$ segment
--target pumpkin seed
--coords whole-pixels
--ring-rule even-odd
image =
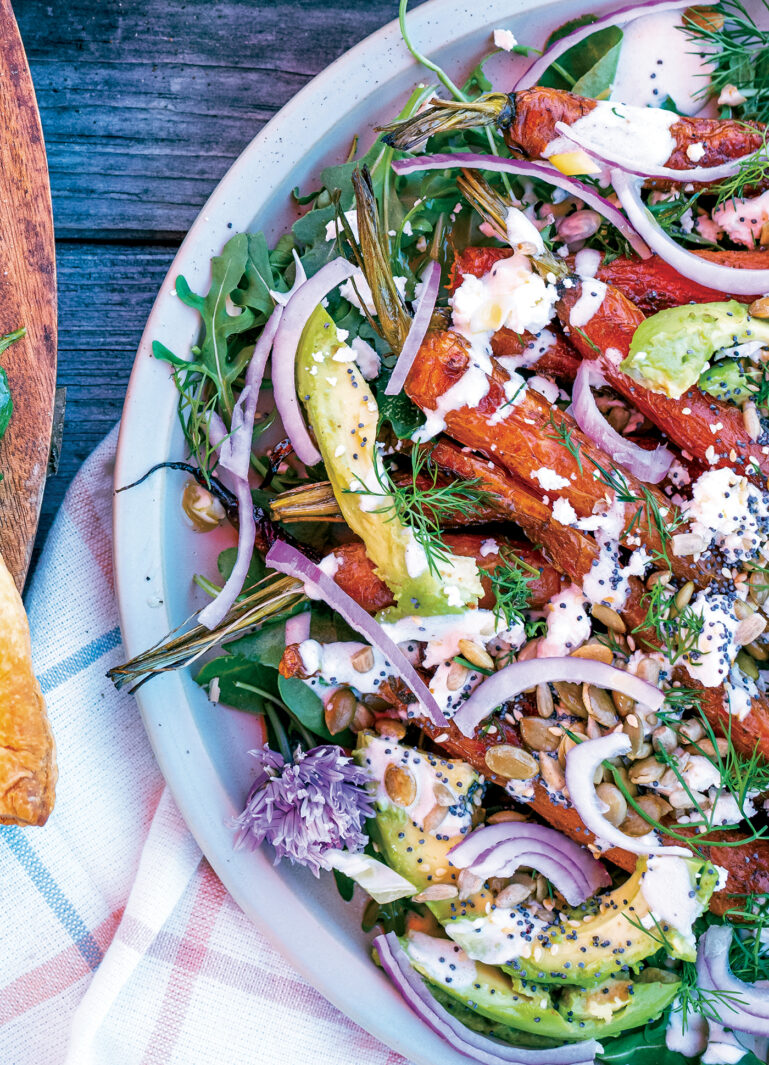
[[[596,641],[591,641],[571,652],[571,657],[575,657],[603,662],[605,664],[611,665],[613,661],[613,654],[610,648],[603,644]]]
[[[635,710],[635,700],[625,693],[616,691],[611,693],[612,699],[619,715],[625,717]]]
[[[688,605],[695,591],[695,586],[693,581],[687,581],[677,593],[674,602],[676,609],[680,612]]]
[[[582,689],[583,701],[589,716],[594,718],[601,725],[605,728],[612,728],[617,722],[618,718],[615,706],[610,694],[605,690],[592,685],[583,684]]]
[[[613,767],[615,771],[622,781],[625,788],[630,795],[634,797],[638,795],[639,788],[630,779],[627,768],[624,764],[620,764]]]
[[[748,308],[749,314],[758,318],[769,318],[769,297],[763,296],[753,301]]]
[[[347,729],[353,722],[358,704],[356,697],[349,687],[341,687],[332,693],[325,705],[324,716],[326,726],[331,734],[335,735]]]
[[[757,570],[752,573],[749,579],[752,594],[758,604],[763,605],[769,597],[769,579],[764,571]]]
[[[636,674],[637,676],[653,685],[657,685],[661,669],[661,663],[650,656],[644,656],[639,661],[636,667]]]
[[[735,660],[737,665],[743,673],[756,682],[759,678],[759,668],[754,658],[745,651],[741,650],[737,655]]]
[[[487,823],[492,824],[507,822],[524,822],[528,819],[526,815],[517,811],[511,810],[500,810],[491,815],[487,819]]]
[[[634,763],[628,770],[630,778],[636,785],[645,786],[647,787],[659,783],[665,771],[665,769],[655,757],[647,757]]]
[[[560,735],[554,735],[547,720],[539,717],[522,717],[519,723],[519,729],[523,741],[529,749],[536,751],[555,751],[560,743]]]
[[[441,901],[456,898],[459,893],[458,889],[455,885],[445,884],[431,884],[422,891],[413,896],[414,901],[421,902],[430,902]]]
[[[526,750],[507,744],[500,744],[488,749],[485,754],[485,762],[487,766],[493,773],[506,778],[524,780],[530,779],[538,773],[538,764],[532,755]]]
[[[536,693],[536,702],[538,715],[543,718],[550,718],[554,710],[554,703],[552,694],[549,684],[544,683],[537,685]]]
[[[404,738],[406,734],[406,725],[400,721],[388,718],[382,718],[377,721],[375,727],[377,732],[383,736],[398,741]]]
[[[729,741],[723,737],[716,737],[716,747],[710,738],[703,739],[696,744],[696,753],[705,755],[712,758],[716,756],[716,751],[722,759],[726,757],[730,748]]]
[[[357,672],[362,673],[368,672],[373,668],[375,659],[372,647],[365,647],[358,650],[351,658],[351,663],[353,667]]]
[[[438,828],[448,814],[448,808],[443,805],[437,804],[428,812],[423,821],[423,828],[426,833],[431,832]]]
[[[523,884],[517,883],[511,883],[498,894],[494,900],[495,906],[513,909],[529,897],[532,891]]]
[[[541,641],[540,637],[529,641],[520,649],[517,655],[517,661],[524,661],[533,659],[537,657],[537,652]]]
[[[640,746],[636,754],[631,752],[628,756],[631,759],[645,759],[651,755],[653,749],[651,743],[645,740]]]
[[[627,815],[627,803],[620,790],[612,783],[605,782],[598,785],[596,789],[597,795],[608,808],[603,814],[607,821],[616,827],[622,823]]]
[[[616,633],[625,634],[627,631],[626,625],[618,613],[610,607],[601,603],[592,605],[591,613],[593,618],[606,626],[607,628]]]
[[[558,758],[552,757],[549,753],[542,752],[539,756],[539,767],[542,778],[550,790],[556,793],[564,793],[565,785],[565,776]]]
[[[631,743],[631,748],[628,757],[636,759],[639,757],[644,744],[644,728],[642,723],[636,714],[630,714],[625,718],[622,726]]]
[[[561,766],[565,768],[567,754],[576,744],[576,743],[588,738],[582,731],[577,731],[570,729],[574,735],[578,737],[578,740],[573,740],[569,735],[564,735],[559,745],[558,752],[558,760]]]
[[[545,877],[541,874],[539,874],[536,879],[536,900],[541,902],[549,896],[548,883]]]
[[[657,570],[650,574],[645,583],[647,588],[650,589],[656,584],[661,583],[666,586],[672,578],[672,574],[670,570]]]
[[[745,646],[744,650],[755,660],[763,662],[769,660],[769,651],[766,646],[756,641]]]
[[[663,750],[669,753],[676,748],[678,740],[675,732],[668,726],[660,726],[653,731],[652,736],[652,746],[657,751]]]
[[[737,645],[741,646],[752,643],[761,635],[765,629],[767,624],[767,619],[758,613],[754,613],[740,622],[735,631],[734,636],[734,641]]]
[[[587,717],[587,712],[582,699],[582,692],[581,685],[560,681],[555,681],[553,686],[561,704],[564,708],[572,714],[583,719]]]
[[[474,665],[483,669],[494,670],[495,664],[493,659],[484,648],[478,646],[475,642],[465,639],[460,639],[458,643],[458,648],[460,653],[463,657]]]
[[[630,809],[627,816],[620,826],[620,830],[633,837],[641,837],[653,828],[634,809]],[[636,800],[639,807],[655,821],[659,821],[659,818],[671,809],[669,804],[657,796],[643,795]]]
[[[446,679],[446,686],[449,691],[456,691],[461,689],[465,684],[469,675],[469,670],[459,662],[453,661],[449,669]]]
[[[681,723],[678,729],[679,737],[684,741],[688,741],[693,743],[699,741],[705,734],[705,730],[701,722],[696,719],[690,719]]]
[[[355,714],[350,726],[351,730],[357,734],[371,728],[374,724],[375,720],[374,715],[370,709],[362,702],[357,702],[356,707]]]
[[[737,599],[734,603],[734,611],[735,615],[738,620],[744,620],[755,613],[754,608],[747,602]]]
[[[410,806],[416,798],[417,790],[416,782],[413,775],[408,768],[392,763],[386,767],[384,778],[385,789],[394,803],[404,807]]]

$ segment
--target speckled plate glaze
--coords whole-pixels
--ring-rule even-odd
[[[378,1039],[419,1065],[467,1065],[467,1058],[451,1050],[411,1012],[368,956],[370,938],[360,931],[360,906],[341,902],[330,875],[317,882],[307,870],[273,865],[269,852],[233,851],[229,820],[241,810],[254,774],[247,751],[257,743],[253,717],[212,706],[187,672],[157,676],[136,694],[139,707],[162,772],[193,835],[231,895],[289,961],[325,997]],[[234,232],[257,228],[276,238],[294,219],[289,193],[295,185],[307,189],[324,165],[342,161],[356,132],[365,150],[372,139],[372,124],[395,113],[426,73],[411,59],[394,21],[349,51],[303,89],[249,144],[213,193],[183,243],[157,297],[140,344],[124,407],[115,474],[116,487],[133,482],[159,461],[182,456],[185,447],[176,416],[177,394],[166,365],[151,358],[151,341],[158,339],[179,354],[187,351],[197,338],[198,317],[175,297],[175,279],[182,273],[195,291],[205,291],[210,283],[209,262]],[[125,651],[132,657],[152,645],[204,603],[190,578],[194,572],[215,574],[217,553],[233,540],[226,531],[196,536],[180,518],[181,475],[163,471],[136,489],[115,496],[114,519],[115,579]],[[523,42],[541,46],[550,31],[586,9],[585,0],[431,0],[408,16],[413,41],[459,80],[488,49],[493,28],[507,27]],[[510,88],[525,63],[510,57],[499,87]],[[590,4],[597,13],[618,5]]]

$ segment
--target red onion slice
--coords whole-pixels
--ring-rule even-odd
[[[313,586],[324,601],[381,652],[413,692],[419,702],[422,713],[438,727],[446,727],[448,723],[434,697],[403,653],[382,628],[367,612],[336,584],[334,580],[292,545],[280,540],[274,543],[267,554],[265,560],[268,566]]]
[[[711,925],[700,938],[698,943],[697,972],[700,987],[725,993],[719,999],[719,1020],[726,1027],[756,1036],[769,1036],[769,991],[738,979],[733,975],[729,963],[729,952],[732,941],[733,931],[730,925]]]
[[[231,480],[238,502],[239,528],[236,560],[231,573],[217,597],[202,610],[198,617],[198,622],[211,630],[220,624],[241,592],[247,576],[256,536],[256,525],[250,487],[247,479],[232,475]]]
[[[759,295],[769,292],[769,269],[744,269],[725,266],[698,257],[677,244],[659,225],[646,208],[640,194],[640,179],[615,168],[611,173],[612,184],[631,223],[647,242],[650,248],[683,276],[706,287],[735,295]]]
[[[623,732],[617,732],[580,743],[567,752],[565,774],[570,800],[585,826],[600,840],[633,853],[642,855],[691,856],[691,851],[680,847],[651,844],[643,837],[630,837],[608,822],[601,810],[601,803],[595,789],[594,780],[595,771],[602,762],[628,753],[631,748],[630,738]],[[648,700],[632,696],[649,706]],[[655,709],[661,705],[661,699]]]
[[[439,263],[433,260],[426,267],[422,279],[424,286],[412,323],[393,372],[385,390],[385,395],[397,395],[402,389],[409,371],[418,353],[429,327],[439,290],[441,272]]]
[[[537,824],[503,822],[499,824],[483,826],[473,832],[449,852],[451,864],[459,868],[468,868],[472,873],[485,879],[491,876],[510,877],[521,865],[534,868],[543,873],[564,896],[571,906],[579,905],[601,888],[612,882],[604,866],[585,849],[554,829]]]
[[[571,413],[580,429],[608,454],[643,482],[656,484],[664,479],[673,461],[674,455],[668,448],[661,446],[653,450],[646,450],[615,431],[598,408],[590,387],[604,387],[606,383],[601,374],[588,361],[582,361],[576,375],[572,395]]]
[[[310,437],[304,422],[296,392],[295,375],[295,363],[298,346],[307,321],[326,295],[355,272],[355,266],[340,257],[327,264],[298,288],[287,302],[274,340],[272,365],[275,403],[287,434],[300,461],[309,467],[321,461],[320,453]]]
[[[594,1039],[543,1050],[518,1048],[481,1035],[464,1026],[434,999],[422,977],[415,971],[394,932],[375,937],[374,944],[382,967],[406,1003],[429,1028],[470,1061],[486,1065],[594,1065],[596,1054],[600,1048]]]
[[[581,26],[552,44],[528,69],[515,84],[515,91],[526,89],[536,85],[547,69],[567,51],[593,34],[603,29],[617,25],[622,25],[644,15],[688,7],[688,0],[655,0],[651,2],[622,8],[601,17],[585,26]]]
[[[587,185],[573,178],[568,177],[550,165],[545,163],[474,153],[438,154],[427,156],[416,156],[395,160],[391,166],[399,176],[423,170],[427,171],[454,168],[478,169],[506,173],[539,179],[562,189],[581,200],[617,228],[640,257],[645,259],[651,256],[649,249],[619,209]]]
[[[752,158],[758,158],[761,153],[750,153],[718,166],[681,169],[639,163],[610,150],[595,147],[589,139],[564,122],[557,122],[554,129],[584,151],[597,162],[607,167],[616,167],[626,172],[647,178],[671,180],[677,182],[687,182],[705,183],[723,180],[737,173],[744,162]]]
[[[454,716],[452,720],[465,736],[472,737],[477,726],[495,709],[524,691],[539,684],[560,681],[591,684],[623,693],[657,711],[664,701],[664,695],[659,689],[632,674],[601,662],[570,656],[532,659],[512,663],[485,679],[475,690]]]

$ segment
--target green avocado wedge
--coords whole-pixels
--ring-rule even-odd
[[[470,961],[465,953],[450,940],[439,939],[419,932],[412,932],[399,941],[413,966],[431,985],[486,1019],[522,1032],[563,1042],[576,1041],[589,1038],[606,1038],[653,1021],[674,1000],[681,983],[672,974],[654,970],[649,972],[662,979],[638,979],[608,980],[593,989],[570,987],[560,991],[505,975],[496,967]]]
[[[460,612],[476,603],[483,592],[475,559],[454,556],[429,567],[413,530],[400,519],[376,442],[379,414],[374,394],[355,363],[355,352],[346,345],[334,322],[322,306],[317,308],[306,324],[299,343],[296,362],[297,390],[314,433],[338,504],[347,526],[364,541],[366,552],[381,579],[388,585],[397,603],[385,612],[388,621],[409,615],[442,615]]]
[[[620,369],[649,390],[677,399],[698,382],[715,352],[754,340],[769,342],[769,322],[751,316],[743,303],[732,301],[692,304],[662,310],[643,321],[635,331],[627,356],[620,365]]]
[[[377,780],[376,817],[368,826],[385,862],[422,891],[432,887],[428,907],[453,941],[479,961],[500,966],[517,979],[546,984],[593,986],[613,977],[624,979],[628,972],[660,949],[661,936],[672,957],[693,961],[695,956],[694,940],[665,923],[658,930],[642,890],[647,861],[640,857],[635,871],[621,886],[591,898],[582,907],[549,913],[542,907],[527,908],[526,902],[516,907],[495,906],[495,895],[487,883],[470,892],[459,892],[459,875],[448,854],[472,827],[473,807],[466,808],[466,821],[459,830],[441,831],[443,825],[460,825],[455,815],[428,832],[419,820],[419,811],[433,808],[424,798],[426,789],[442,782],[456,795],[478,795],[479,775],[459,759],[445,760],[370,733],[361,733],[355,761],[367,766]],[[719,879],[714,866],[696,859],[686,859],[697,900],[704,910]],[[415,806],[403,807],[388,792],[388,775],[401,768],[409,768],[415,780]]]

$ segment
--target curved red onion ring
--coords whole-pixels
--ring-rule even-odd
[[[402,389],[409,371],[418,353],[430,324],[439,290],[441,270],[439,262],[432,260],[426,268],[422,279],[424,287],[410,328],[390,379],[385,389],[385,395],[397,395]]]
[[[588,24],[580,27],[552,44],[528,69],[515,84],[514,91],[519,91],[536,85],[546,70],[567,51],[591,35],[603,29],[617,25],[622,25],[646,14],[658,13],[688,7],[688,0],[654,0],[654,1],[622,8],[603,16]]]
[[[214,600],[203,609],[198,616],[199,623],[210,629],[215,628],[224,618],[240,593],[246,580],[253,551],[256,534],[256,525],[252,498],[248,479],[228,471],[230,483],[238,502],[238,542],[236,559],[231,574]],[[209,421],[209,437],[213,446],[222,449],[223,442],[227,440],[226,429],[218,416],[212,415]]]
[[[600,687],[622,692],[657,711],[664,701],[664,695],[659,689],[632,674],[601,662],[569,656],[563,657],[539,658],[514,662],[485,679],[463,704],[453,718],[453,722],[465,736],[472,737],[477,726],[496,708],[522,692],[539,684],[560,681],[592,684]]]
[[[395,160],[392,164],[393,170],[399,175],[408,174],[422,170],[435,170],[457,168],[477,169],[507,173],[539,179],[562,189],[583,201],[618,229],[641,258],[650,258],[651,252],[622,213],[609,201],[589,186],[573,178],[568,177],[546,163],[500,157],[475,153],[438,154],[427,156],[416,156]]]
[[[758,1036],[769,1036],[769,991],[740,980],[733,975],[729,963],[729,952],[732,941],[733,929],[728,925],[711,925],[698,940],[697,971],[700,987],[725,993],[719,1002],[720,1023],[732,1029]]]
[[[668,448],[661,446],[653,450],[645,450],[614,430],[598,408],[590,387],[603,387],[606,383],[600,373],[587,361],[583,361],[578,368],[573,388],[571,413],[580,429],[594,442],[643,482],[656,484],[664,479],[675,457]]]
[[[373,618],[314,563],[293,546],[279,539],[271,547],[265,558],[267,565],[314,587],[326,603],[382,653],[412,691],[420,704],[422,713],[438,727],[446,727],[448,723],[434,697],[404,654]]]
[[[582,149],[595,161],[609,168],[616,167],[626,172],[647,178],[664,179],[684,183],[692,182],[701,183],[719,181],[729,177],[738,172],[742,164],[747,160],[759,156],[761,153],[750,153],[721,165],[712,167],[696,167],[683,170],[662,166],[639,164],[633,160],[629,160],[610,150],[596,148],[589,139],[564,122],[557,122],[554,127],[560,134]]]
[[[434,999],[422,977],[413,968],[394,932],[375,937],[374,944],[382,967],[407,1004],[434,1032],[461,1054],[466,1055],[470,1061],[488,1065],[593,1065],[600,1046],[593,1039],[544,1050],[519,1048],[483,1036],[464,1026]]]
[[[514,822],[505,822],[484,826],[475,830],[449,852],[450,863],[458,868],[468,868],[472,873],[485,879],[491,876],[510,877],[521,865],[537,869],[548,878],[572,906],[579,905],[601,888],[612,882],[604,866],[585,849],[556,830],[543,825]]]
[[[275,403],[287,434],[300,461],[306,465],[311,466],[321,461],[321,455],[310,437],[304,422],[296,393],[295,376],[295,359],[302,332],[310,316],[326,295],[355,272],[355,267],[340,256],[324,266],[297,289],[286,304],[273,344],[273,383]]]
[[[699,258],[676,243],[659,225],[644,205],[640,193],[640,179],[615,168],[611,173],[612,184],[631,223],[647,242],[650,248],[683,276],[709,288],[738,295],[758,295],[769,292],[769,269],[744,269],[725,266]]]
[[[628,753],[631,748],[630,738],[623,732],[616,732],[594,739],[581,742],[568,752],[566,758],[565,776],[571,802],[584,824],[598,839],[636,854],[650,855],[691,856],[690,850],[675,846],[665,847],[645,842],[643,837],[630,837],[608,822],[601,810],[601,804],[593,783],[595,771],[602,762]],[[647,705],[647,699],[638,699]]]

